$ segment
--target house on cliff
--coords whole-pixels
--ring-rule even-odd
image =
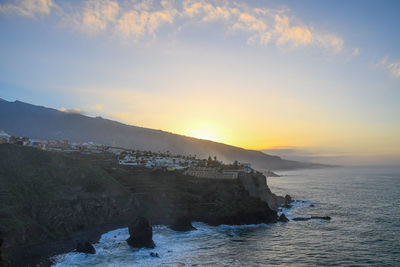
[[[188,175],[200,178],[222,179],[237,179],[241,173],[247,173],[247,171],[246,170],[242,168],[238,169],[226,169],[211,167],[191,167],[184,172],[185,175]]]

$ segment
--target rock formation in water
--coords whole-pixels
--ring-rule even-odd
[[[76,252],[79,252],[89,254],[95,254],[96,252],[95,248],[93,246],[90,242],[86,241],[87,242],[79,242],[77,245]]]
[[[176,219],[173,224],[168,227],[172,229],[172,230],[185,232],[187,231],[196,230],[196,228],[192,226],[192,222],[191,221],[187,216],[183,216]]]
[[[288,222],[289,220],[283,212],[278,218],[278,221],[281,222]]]
[[[150,224],[146,218],[142,217],[138,217],[133,223],[129,225],[129,232],[130,236],[127,240],[127,243],[131,246],[135,248],[153,248],[155,247],[155,243],[152,239],[152,228]]]
[[[329,216],[313,216],[309,217],[298,217],[291,219],[294,221],[306,221],[314,219],[329,220],[331,220],[331,217]]]

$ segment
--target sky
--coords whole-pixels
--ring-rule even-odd
[[[90,0],[78,1],[56,0],[0,0],[0,97],[9,101],[17,100],[90,116],[100,116],[126,123],[215,141],[246,148],[276,152],[325,162],[357,164],[400,164],[400,18],[400,1],[341,0],[333,1],[260,1],[189,0],[135,1]]]

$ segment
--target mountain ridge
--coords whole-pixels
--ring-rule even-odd
[[[237,160],[241,162],[251,162],[254,168],[275,170],[324,167],[325,165],[285,160],[277,156],[266,154],[260,151],[247,149],[225,144],[172,133],[164,131],[126,124],[100,117],[91,117],[81,114],[64,112],[59,110],[18,101],[11,102],[0,98],[0,129],[17,136],[27,136],[37,139],[67,139],[73,142],[87,142],[91,141],[101,144],[142,150],[161,151],[169,151],[174,154],[195,155],[200,158],[206,158],[210,156],[217,156],[217,158],[226,162]]]

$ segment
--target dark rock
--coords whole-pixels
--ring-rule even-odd
[[[329,216],[312,216],[311,219],[318,219],[327,220],[331,220],[331,217]]]
[[[281,177],[279,175],[269,170],[265,172],[264,171],[264,175],[267,177]]]
[[[310,204],[309,207],[315,207],[315,205],[314,204]]]
[[[6,266],[5,264],[5,260],[3,258],[1,249],[3,242],[2,234],[0,231],[0,266]]]
[[[2,263],[2,253],[1,249],[3,242],[2,234],[0,231],[0,263]]]
[[[197,230],[196,228],[192,226],[191,221],[188,217],[184,216],[182,217],[180,217],[175,220],[174,224],[173,224],[169,227],[173,230],[178,231],[186,231]]]
[[[134,224],[129,225],[129,231],[130,237],[126,240],[129,245],[136,248],[154,248],[155,246],[154,242],[152,239],[152,228],[147,219],[143,217],[139,217],[132,223]]]
[[[281,222],[288,222],[289,220],[283,212],[278,218],[278,221]]]
[[[87,241],[83,243],[78,242],[76,249],[76,252],[79,252],[89,254],[95,254],[96,252],[95,248],[93,246],[90,242]]]
[[[153,257],[159,258],[159,254],[154,252],[150,252],[150,256]]]
[[[293,200],[291,196],[287,194],[285,197],[285,204],[289,204],[293,202]]]
[[[286,204],[282,207],[284,208],[288,208],[286,209],[292,208],[292,205],[290,204]]]
[[[312,216],[307,218],[303,217],[297,217],[292,220],[296,221],[307,221],[313,219],[331,220],[331,217],[327,216]]]
[[[307,221],[311,219],[311,218],[297,217],[292,219],[294,221]]]
[[[3,254],[2,256],[2,250],[3,240],[4,242],[1,231],[0,234],[0,267],[11,267],[11,265],[10,261],[5,258]]]

